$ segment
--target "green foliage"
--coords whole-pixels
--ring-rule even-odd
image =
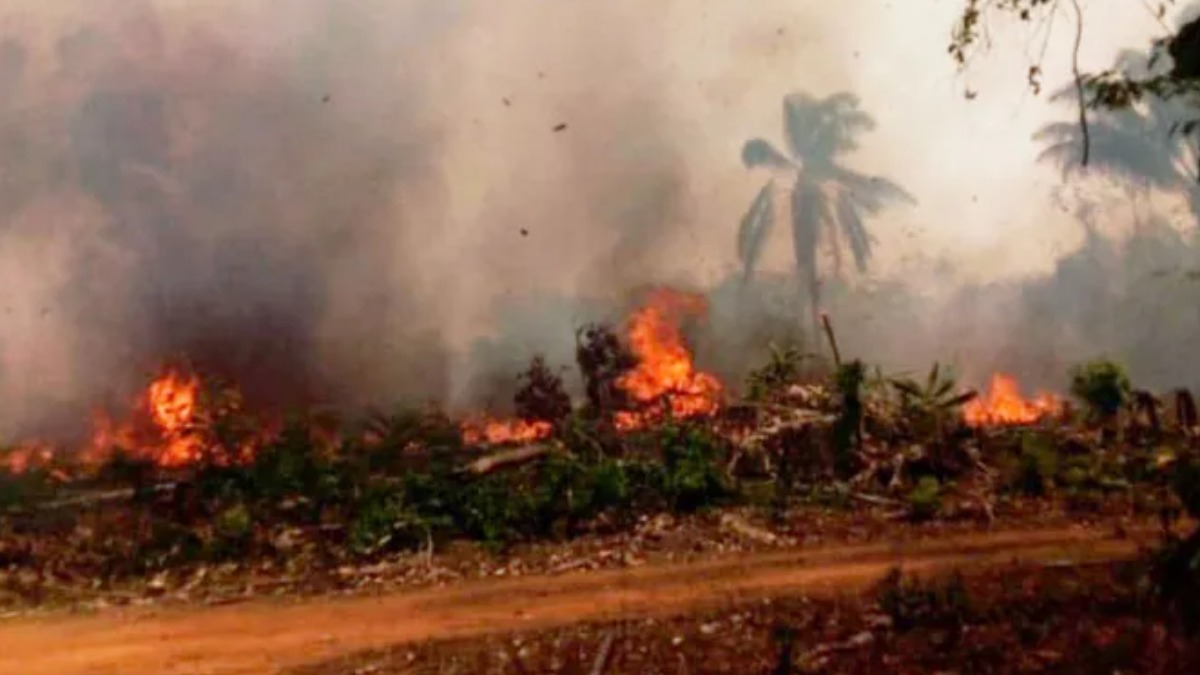
[[[213,536],[209,546],[209,554],[216,559],[226,559],[245,555],[252,547],[255,531],[254,521],[249,507],[240,503],[236,503],[219,512],[213,523]]]
[[[721,442],[712,433],[696,425],[680,424],[668,424],[661,432],[663,463],[661,482],[662,494],[671,510],[686,512],[693,511],[714,505],[731,495],[731,490],[719,462],[722,452]]]
[[[936,361],[922,384],[911,378],[894,378],[889,382],[899,395],[901,407],[905,414],[917,421],[919,427],[929,434],[940,434],[946,419],[957,415],[963,405],[975,398],[975,392],[958,392],[956,378],[947,374]]]
[[[1046,494],[1050,487],[1054,478],[1058,471],[1059,459],[1053,438],[1046,434],[1034,432],[1027,432],[1022,435],[1017,475],[1015,481],[1017,490],[1030,496],[1040,496]]]
[[[627,396],[617,383],[620,378],[637,364],[637,359],[610,327],[602,324],[592,324],[582,327],[576,334],[576,361],[584,381],[589,410],[594,416],[603,416],[614,411],[626,409],[628,405]]]
[[[759,402],[770,399],[798,380],[803,372],[804,361],[811,357],[794,344],[780,349],[773,341],[769,346],[770,357],[767,363],[751,371],[746,380],[747,400]]]
[[[908,496],[908,503],[910,515],[913,520],[922,521],[934,518],[941,511],[941,486],[936,477],[923,475]]]
[[[1099,419],[1106,420],[1115,416],[1123,407],[1129,399],[1131,388],[1130,381],[1124,370],[1119,364],[1107,359],[1098,359],[1072,367],[1070,375],[1070,392],[1088,407],[1091,412]]]
[[[520,377],[520,387],[514,396],[514,405],[518,417],[527,421],[543,421],[558,425],[572,412],[571,399],[566,392],[561,376],[550,369],[543,356],[534,357],[526,371]]]

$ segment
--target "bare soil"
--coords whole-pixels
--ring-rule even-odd
[[[92,614],[13,618],[0,623],[0,672],[45,675],[120,673],[221,674],[278,672],[372,650],[436,640],[461,639],[524,630],[544,630],[588,622],[669,616],[779,596],[830,597],[867,590],[898,565],[909,573],[928,575],[957,570],[972,575],[1014,564],[1073,564],[1132,559],[1153,542],[1157,530],[1147,525],[1120,529],[1076,527],[1001,531],[942,537],[931,541],[824,546],[710,558],[699,562],[652,564],[631,568],[483,580],[399,593],[290,603],[256,600],[231,606],[119,608]]]

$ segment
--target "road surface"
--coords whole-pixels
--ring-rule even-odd
[[[896,566],[919,575],[960,569],[966,573],[1019,561],[1039,564],[1118,560],[1136,556],[1140,545],[1152,543],[1153,533],[1142,530],[1118,536],[1110,530],[1074,528],[1049,530],[988,532],[911,544],[853,545],[718,558],[700,562],[559,575],[486,580],[382,596],[309,600],[297,603],[258,601],[217,607],[110,610],[98,614],[10,619],[0,622],[0,673],[31,675],[171,674],[222,675],[271,673],[365,649],[435,638],[463,637],[501,631],[554,627],[584,621],[671,614],[739,599],[786,594],[822,595],[863,590]]]

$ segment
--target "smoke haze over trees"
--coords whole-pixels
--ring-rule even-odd
[[[874,263],[865,273],[826,281],[821,292],[849,352],[890,366],[923,368],[934,358],[954,358],[977,378],[992,368],[1032,371],[1073,351],[1133,351],[1132,374],[1197,379],[1163,365],[1194,335],[1188,312],[1168,313],[1189,293],[1190,240],[1167,192],[1158,189],[1143,217],[1155,234],[1141,249],[1125,243],[1130,210],[1108,203],[1124,189],[1106,177],[1066,192],[1066,210],[1051,199],[1061,180],[1057,167],[1035,161],[1041,146],[1029,136],[1048,121],[1070,119],[1070,108],[1039,101],[1015,112],[1003,89],[967,103],[937,41],[955,17],[938,3],[882,11],[876,3],[590,0],[549,5],[536,0],[337,0],[95,1],[54,0],[4,9],[0,26],[0,437],[59,432],[67,421],[85,423],[90,406],[124,402],[164,360],[186,358],[235,380],[264,405],[329,404],[350,407],[434,399],[467,405],[493,400],[534,352],[545,353],[552,366],[570,362],[574,327],[589,320],[620,317],[634,290],[653,283],[679,284],[709,292],[712,324],[696,334],[700,350],[731,375],[798,324],[794,250],[787,237],[772,237],[757,255],[757,274],[747,289],[730,239],[763,179],[736,160],[744,140],[778,126],[780,96],[808,91],[817,99],[851,90],[880,125],[842,160],[846,171],[890,177],[918,198],[916,207],[884,211],[871,222]],[[1108,35],[1105,55],[1137,40]],[[1069,82],[1047,67],[1048,86]],[[1003,55],[995,73],[1013,72]]]

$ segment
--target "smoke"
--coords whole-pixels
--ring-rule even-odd
[[[0,264],[6,278],[0,385],[6,431],[44,431],[68,418],[86,422],[88,405],[126,401],[152,370],[174,360],[236,382],[258,405],[279,407],[391,395],[439,394],[445,380],[438,308],[420,259],[420,209],[399,208],[408,199],[436,209],[441,198],[437,110],[429,105],[430,70],[396,66],[417,59],[453,23],[453,3],[308,3],[300,10],[274,3],[207,5],[201,10],[125,1],[94,3],[23,18],[43,40],[7,38],[0,52],[0,80],[14,95],[3,99],[6,205]],[[373,20],[386,14],[388,31]]]
[[[761,285],[740,288],[733,269],[735,224],[763,178],[740,165],[740,146],[755,135],[781,140],[780,102],[785,93],[855,91],[880,124],[849,164],[894,179],[919,197],[920,207],[887,214],[871,223],[880,241],[876,272],[846,287],[830,281],[829,299],[848,351],[901,367],[941,355],[952,342],[971,345],[964,361],[1001,365],[1038,352],[982,336],[1006,332],[1005,318],[1029,311],[1024,277],[1047,274],[1084,239],[1077,221],[1049,199],[1060,178],[1051,167],[1036,167],[1032,131],[1063,111],[1042,100],[1023,104],[1025,53],[1000,53],[971,79],[989,81],[980,101],[968,102],[942,48],[955,8],[933,0],[882,10],[877,3],[596,0],[549,3],[538,0],[226,0],[199,4],[169,0],[54,0],[0,15],[0,436],[51,436],[85,423],[90,406],[123,404],[162,363],[181,360],[236,382],[258,406],[384,406],[430,400],[463,405],[491,401],[534,352],[559,365],[571,361],[573,327],[619,314],[636,288],[658,282],[711,290],[714,326],[704,353],[740,355],[722,366],[732,374],[751,361],[766,339],[795,331],[795,292],[786,227],[769,242]],[[1141,44],[1145,25],[1097,17],[1086,57],[1106,66],[1118,46]],[[1044,295],[1042,317],[1086,295],[1068,284]],[[1056,353],[1096,338],[1080,330],[1077,343],[1055,337]],[[1061,34],[1047,53],[1047,63],[1065,63]],[[1065,70],[1047,68],[1046,82],[1065,81]]]

